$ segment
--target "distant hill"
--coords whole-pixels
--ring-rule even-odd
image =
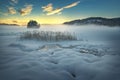
[[[62,23],[64,24],[71,25],[81,25],[92,24],[99,25],[112,26],[120,26],[120,18],[111,18],[111,19],[99,17],[89,17],[91,18],[81,19],[80,21],[80,19],[67,22]]]
[[[13,26],[18,26],[20,25],[14,24],[12,24],[0,23],[0,25],[4,25]]]

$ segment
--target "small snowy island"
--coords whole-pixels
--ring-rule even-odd
[[[40,24],[36,23],[38,22],[34,20],[30,20],[27,25],[27,28],[39,28],[40,26]]]

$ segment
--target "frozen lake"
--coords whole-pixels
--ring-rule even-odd
[[[120,28],[118,27],[97,26],[95,25],[78,26],[58,25],[43,25],[38,29],[28,29],[24,26],[2,26],[1,24],[0,29],[0,80],[119,80],[120,78],[120,64],[119,60],[120,58],[120,53],[116,48],[120,49],[120,48],[115,46],[118,44],[119,47],[119,43]],[[32,32],[35,31],[39,31],[37,32],[44,31],[63,32],[67,32],[74,33],[77,38],[77,40],[67,41],[68,40],[58,41],[49,41],[29,40],[20,40],[20,36],[23,32],[27,32],[28,31]]]

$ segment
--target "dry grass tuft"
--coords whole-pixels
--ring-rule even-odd
[[[34,31],[30,32],[32,31],[26,31],[28,32],[24,32],[21,36],[20,34],[20,39],[25,39],[32,40],[33,39],[43,41],[59,41],[72,40],[77,40],[77,36],[76,38],[75,33],[65,32],[59,32],[45,31]]]

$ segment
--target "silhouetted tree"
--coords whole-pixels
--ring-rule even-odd
[[[36,22],[38,21],[30,20],[27,25],[27,28],[39,28],[40,26],[41,25]]]

